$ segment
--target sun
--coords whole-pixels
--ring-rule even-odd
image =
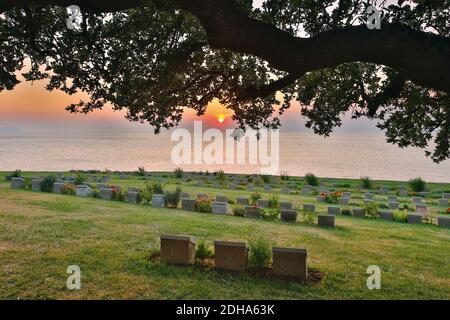
[[[225,116],[221,114],[222,115],[218,115],[217,118],[218,122],[222,124],[225,120]]]

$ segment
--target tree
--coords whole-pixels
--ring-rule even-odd
[[[82,91],[89,93],[91,100],[68,106],[68,111],[85,113],[101,108],[109,101],[116,110],[127,109],[127,119],[150,123],[156,131],[176,125],[181,119],[184,108],[193,108],[202,116],[208,103],[215,98],[234,111],[234,118],[240,126],[256,129],[263,127],[276,128],[280,126],[279,116],[297,99],[302,105],[302,115],[307,118],[306,125],[318,134],[329,135],[336,126],[340,126],[343,113],[351,111],[354,118],[367,117],[377,120],[379,129],[385,130],[388,141],[402,147],[410,146],[421,147],[437,163],[450,157],[450,1],[443,0],[393,1],[378,1],[382,14],[381,29],[370,30],[366,25],[370,15],[367,9],[374,1],[350,0],[266,0],[261,8],[253,8],[251,0],[9,0],[3,0],[0,5],[0,90],[12,90],[18,82],[16,72],[22,68],[26,59],[31,60],[31,71],[23,75],[29,80],[49,79],[48,90],[58,89],[70,94]],[[80,30],[67,29],[67,13],[65,7],[69,5],[78,5],[82,8]]]

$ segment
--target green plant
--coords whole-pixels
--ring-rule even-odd
[[[123,189],[120,188],[120,189],[114,191],[114,199],[117,201],[125,202],[127,196],[127,192]]]
[[[76,174],[75,181],[75,185],[81,185],[87,180],[86,175],[82,172],[80,172]]]
[[[245,208],[241,206],[240,206],[233,208],[233,214],[234,216],[243,217],[245,216]]]
[[[166,192],[165,195],[165,199],[166,207],[171,208],[177,208],[181,197],[181,190],[182,189],[178,188],[173,192]]]
[[[373,189],[373,183],[371,179],[367,176],[364,176],[360,178],[362,185],[363,188],[366,189]]]
[[[269,200],[269,207],[272,208],[278,208],[279,206],[279,200],[278,195],[274,194],[272,194],[270,199]]]
[[[20,169],[16,169],[10,176],[10,178],[18,178],[22,176],[22,173]]]
[[[254,183],[256,187],[261,187],[264,183],[263,179],[259,176],[258,176],[254,179]]]
[[[175,168],[174,171],[174,177],[179,179],[183,178],[184,174],[184,170],[182,168],[178,167],[179,168]]]
[[[226,180],[226,176],[223,170],[219,170],[217,174],[217,180],[222,184],[224,184]]]
[[[65,184],[60,190],[61,193],[67,195],[75,195],[76,193],[76,186],[73,184]]]
[[[251,267],[258,268],[263,268],[268,267],[271,259],[271,246],[269,242],[262,238],[256,240],[250,241],[249,250],[249,263]]]
[[[147,189],[143,190],[139,190],[138,197],[139,201],[137,202],[144,204],[151,204],[152,200],[153,192],[150,190]]]
[[[260,193],[256,192],[255,192],[251,194],[250,198],[251,200],[251,204],[257,204],[258,200],[262,198],[261,197]]]
[[[53,186],[56,180],[54,176],[47,176],[41,181],[40,186],[41,190],[44,192],[52,192],[53,190]]]
[[[209,197],[205,196],[200,196],[202,197],[197,197],[197,202],[195,208],[195,209],[197,212],[206,213],[211,213],[212,211],[211,200]]]
[[[379,205],[376,203],[372,202],[370,203],[365,203],[365,208],[366,216],[372,218],[377,218],[379,215]]]
[[[352,211],[348,208],[344,208],[341,212],[341,214],[346,216],[350,216],[352,215]]]
[[[145,168],[143,167],[138,167],[138,169],[135,173],[136,175],[141,176],[145,176]]]
[[[279,218],[280,211],[278,210],[280,209],[272,208],[262,208],[261,211],[261,217],[266,220],[275,220]]]
[[[204,259],[211,258],[213,255],[212,249],[207,245],[206,244],[204,240],[202,240],[197,244],[196,258],[199,259],[203,260]]]
[[[403,210],[394,210],[393,215],[393,220],[397,222],[406,223],[407,223],[407,211]]]
[[[413,192],[421,192],[426,190],[426,182],[420,177],[416,177],[418,178],[410,179],[408,183],[410,188]]]
[[[151,181],[150,183],[146,183],[146,187],[148,191],[149,190],[153,192],[153,194],[164,194],[163,188],[162,184],[158,181]]]
[[[315,214],[313,211],[307,210],[302,210],[301,213],[301,221],[306,224],[311,225],[313,225],[315,221]]]
[[[307,173],[304,178],[306,183],[309,185],[314,186],[318,186],[319,184],[319,179],[312,173]]]
[[[269,175],[261,175],[261,177],[264,183],[269,184],[267,183],[271,183],[272,179],[273,178]]]
[[[289,180],[290,178],[289,174],[286,172],[282,172],[280,175],[281,180]]]

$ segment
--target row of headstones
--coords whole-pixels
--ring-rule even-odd
[[[422,224],[424,218],[422,214],[416,214],[407,214],[407,223],[412,224]],[[392,211],[384,210],[379,210],[379,219],[390,221],[394,221],[394,215]],[[450,228],[450,217],[446,217],[438,216],[438,227],[445,227]],[[335,216],[341,214],[341,208],[337,206],[327,206],[327,212],[329,216]],[[352,216],[359,217],[365,217],[366,213],[363,208],[352,208]]]
[[[98,184],[97,186],[100,192],[100,197],[105,200],[112,200],[114,196],[113,188],[104,184]],[[81,197],[93,197],[94,191],[90,186],[86,185],[77,185],[75,191],[76,196]],[[138,203],[138,190],[135,188],[129,188],[127,194],[125,201],[136,204]],[[21,178],[13,178],[11,181],[11,187],[15,189],[21,189],[25,187],[25,179]],[[70,182],[56,182],[53,184],[53,188],[52,192],[56,194],[61,194],[64,187]],[[38,179],[33,179],[32,181],[31,190],[37,192],[41,192],[41,184],[42,180]]]
[[[272,249],[273,271],[275,275],[282,277],[286,277],[303,281],[307,281],[307,249],[285,248],[274,247]],[[179,265],[192,265],[195,263],[196,249],[196,242],[194,238],[190,236],[166,235],[161,235],[161,262]],[[248,264],[248,255],[249,251],[246,243],[242,242],[214,241],[214,254],[215,268],[223,270],[243,272],[247,270]]]

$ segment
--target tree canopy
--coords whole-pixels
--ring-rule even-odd
[[[301,114],[307,119],[306,126],[327,137],[341,122],[342,116],[349,111],[354,118],[365,117],[375,119],[380,129],[384,130],[388,141],[402,147],[412,146],[424,148],[427,155],[437,162],[450,158],[450,0],[378,1],[377,5],[382,11],[380,29],[369,29],[366,25],[370,15],[366,9],[375,1],[346,0],[266,0],[261,7],[255,8],[250,0],[3,0],[0,4],[0,91],[11,90],[19,83],[16,72],[23,68],[25,61],[31,61],[31,70],[23,75],[27,81],[48,79],[47,90],[61,90],[69,94],[86,91],[91,99],[68,106],[68,111],[87,113],[110,102],[115,110],[125,109],[128,120],[150,123],[157,131],[178,125],[185,108],[192,108],[201,116],[208,105],[215,98],[235,113],[233,117],[242,128],[280,127],[279,117],[296,99],[301,105]],[[81,9],[80,29],[67,28],[68,5],[78,5]]]

